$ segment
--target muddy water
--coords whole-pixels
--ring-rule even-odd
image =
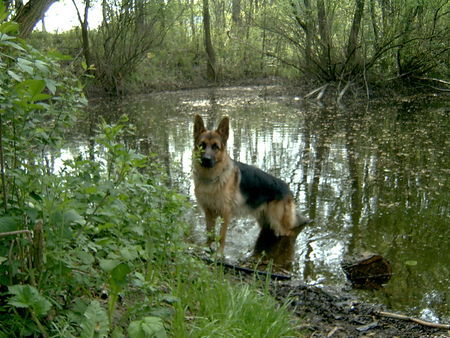
[[[382,255],[391,262],[393,273],[392,279],[379,291],[353,291],[368,301],[385,303],[389,309],[430,320],[449,322],[450,284],[449,160],[450,142],[448,136],[449,125],[448,106],[431,99],[409,100],[386,104],[356,105],[350,108],[326,108],[315,105],[306,105],[299,97],[283,95],[279,87],[244,87],[210,90],[198,90],[142,96],[118,102],[96,102],[93,107],[98,113],[112,120],[125,113],[136,126],[136,137],[125,141],[145,153],[155,153],[171,177],[173,186],[194,199],[190,180],[193,118],[197,112],[214,125],[223,114],[230,116],[232,129],[228,149],[234,159],[255,165],[287,181],[294,194],[300,210],[316,222],[297,236],[292,264],[294,273],[306,283],[341,288],[347,284],[340,265],[343,258],[362,252],[372,252]],[[232,223],[226,245],[226,258],[235,261],[248,257],[252,252],[259,230],[251,219]],[[201,244],[204,239],[204,219],[197,208],[192,237]]]

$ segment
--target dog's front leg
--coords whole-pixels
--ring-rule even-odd
[[[224,215],[223,218],[223,220],[220,231],[220,244],[218,252],[219,254],[223,254],[224,250],[226,237],[228,228],[228,225],[230,221],[230,215]]]
[[[205,215],[205,216],[207,235],[207,245],[210,246],[214,242],[215,236],[215,228],[216,218],[218,217],[217,213],[214,212],[208,209],[204,209]]]

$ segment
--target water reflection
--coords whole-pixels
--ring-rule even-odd
[[[198,90],[142,96],[119,102],[99,102],[94,108],[112,121],[125,112],[136,127],[136,135],[127,137],[124,142],[142,152],[155,154],[171,178],[174,187],[193,197],[193,188],[190,183],[193,115],[199,113],[208,120],[208,126],[215,125],[223,115],[230,115],[232,130],[228,144],[229,151],[234,159],[255,165],[281,178],[289,183],[300,209],[315,222],[299,234],[295,242],[286,238],[296,249],[284,253],[292,257],[292,265],[299,278],[311,283],[330,285],[343,285],[346,279],[339,265],[345,256],[366,251],[375,252],[385,257],[392,263],[393,277],[383,290],[372,293],[359,291],[373,301],[382,301],[392,309],[407,312],[417,316],[424,313],[449,320],[449,262],[450,236],[448,210],[449,190],[448,173],[449,125],[448,112],[439,105],[404,102],[397,105],[374,105],[368,110],[360,107],[344,110],[302,106],[300,101],[281,94],[278,88],[248,88]],[[227,240],[225,251],[228,258],[237,260],[251,255],[260,230],[251,219],[232,224]],[[194,231],[199,242],[204,241],[204,220],[199,212]]]

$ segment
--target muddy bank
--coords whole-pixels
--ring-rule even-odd
[[[244,263],[245,266],[230,264],[223,261],[215,261],[204,255],[200,255],[204,261],[210,264],[223,267],[230,277],[249,283],[255,283],[255,276],[263,281],[268,278],[272,278],[269,285],[271,294],[282,304],[287,304],[293,313],[299,320],[298,332],[300,337],[450,337],[450,324],[436,324],[428,322],[419,323],[414,321],[420,319],[412,318],[397,314],[404,319],[392,318],[395,314],[381,304],[371,304],[360,301],[353,295],[342,290],[337,291],[303,284],[301,281],[295,280],[284,270],[269,272],[263,269],[254,270]],[[432,327],[433,324],[442,327]]]
[[[272,282],[272,292],[275,297],[282,302],[288,301],[292,310],[301,320],[300,332],[306,336],[321,337],[418,337],[449,337],[448,329],[433,328],[410,321],[379,316],[379,311],[387,311],[382,306],[362,303],[353,297],[342,293],[334,294],[316,287],[306,286],[298,282],[291,281],[289,282]]]

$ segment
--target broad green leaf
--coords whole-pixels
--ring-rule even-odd
[[[7,34],[11,32],[15,32],[18,31],[19,27],[19,26],[17,23],[13,22],[5,22],[1,24],[0,25],[0,32],[4,34]]]
[[[43,80],[39,80],[33,79],[31,80],[26,80],[25,83],[29,90],[32,97],[34,97],[42,92],[45,87],[45,81]]]
[[[46,108],[46,106],[42,104],[32,104],[34,103],[25,105],[26,108],[32,110],[30,109],[42,110]]]
[[[109,323],[107,314],[98,301],[95,300],[90,303],[83,315],[83,320],[80,325],[82,330],[80,336],[82,338],[94,338],[107,337],[109,329]]]
[[[34,71],[32,65],[32,63],[28,60],[22,58],[18,58],[17,60],[17,64],[20,69],[25,72],[29,74],[29,75],[33,75]],[[40,81],[38,80],[27,80],[30,81]]]
[[[180,301],[181,300],[177,297],[169,294],[167,294],[162,297],[161,296],[161,300],[165,301],[166,303],[173,304]]]
[[[45,315],[49,311],[51,307],[51,303],[40,294],[38,290],[34,287],[29,285],[14,285],[8,287],[9,293],[15,295],[8,300],[8,304],[9,304],[15,307],[24,308],[30,308],[37,316],[41,316]]]
[[[20,220],[18,217],[8,216],[2,216],[4,217],[0,217],[0,232],[5,232],[14,231],[18,229],[20,224]]]
[[[146,317],[140,320],[131,322],[128,328],[128,333],[130,338],[151,338],[149,337],[163,338],[167,337],[167,335],[163,323],[161,319],[157,317]]]
[[[9,13],[6,10],[5,4],[4,4],[2,0],[0,3],[0,22],[3,22],[7,18]]]
[[[130,248],[125,247],[120,249],[121,256],[127,260],[133,260],[139,257],[139,255],[137,251],[134,247],[130,247]]]
[[[41,71],[45,73],[48,72],[49,68],[48,64],[40,60],[36,60],[35,63],[36,68],[37,68]]]
[[[120,264],[120,262],[119,260],[107,259],[102,259],[99,264],[102,269],[107,272],[110,272],[116,267]]]
[[[64,225],[77,224],[83,225],[85,222],[85,221],[84,217],[80,215],[77,211],[73,209],[68,209],[70,210],[65,211],[63,215],[63,223]]]
[[[54,80],[50,79],[45,79],[45,81],[47,88],[53,96],[56,92],[57,84]]]
[[[93,255],[88,252],[82,251],[81,251],[77,253],[77,254],[82,263],[86,265],[92,265],[95,261],[95,259]]]
[[[40,94],[34,95],[32,98],[33,101],[39,101],[46,100],[52,97],[52,95],[41,93]]]
[[[119,289],[126,285],[127,280],[127,276],[131,271],[130,267],[125,263],[122,263],[118,265],[111,271],[111,282],[112,286],[119,288]]]
[[[9,76],[13,78],[15,80],[19,82],[21,82],[23,79],[21,75],[14,72],[10,70],[7,71],[7,72]]]

